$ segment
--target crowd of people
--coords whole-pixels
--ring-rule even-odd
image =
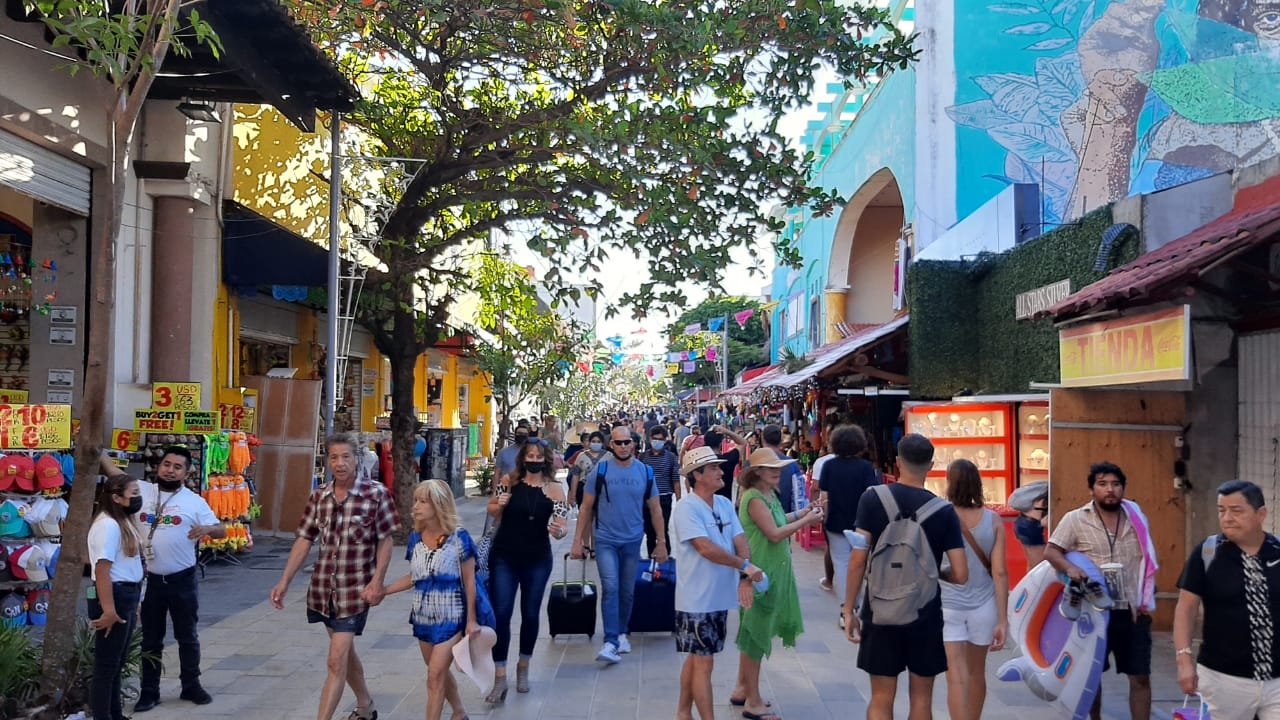
[[[460,524],[450,487],[435,479],[415,486],[406,576],[386,581],[399,521],[389,491],[358,471],[358,448],[344,435],[327,439],[326,453],[332,480],[311,493],[283,574],[269,596],[277,609],[314,545],[320,549],[306,593],[307,621],[325,626],[329,647],[317,718],[332,719],[347,686],[357,701],[347,720],[370,720],[378,717],[355,645],[371,609],[390,594],[412,591],[409,619],[427,668],[427,720],[439,719],[447,703],[455,719],[468,716],[452,672],[455,664],[485,690],[489,705],[505,702],[515,610],[520,608],[515,690],[526,694],[553,559],[551,541],[573,533],[569,558],[596,560],[604,641],[595,658],[604,665],[617,664],[631,651],[628,631],[641,552],[660,564],[674,557],[680,570],[671,622],[677,650],[687,655],[681,670],[677,720],[714,717],[713,660],[728,645],[728,614],[738,608],[738,673],[728,699],[749,720],[779,720],[780,714],[760,691],[760,670],[776,644],[792,648],[805,628],[792,562],[791,537],[823,524],[833,569],[821,581],[834,595],[833,614],[816,622],[837,622],[857,649],[857,667],[870,676],[869,719],[891,719],[899,679],[906,670],[911,718],[930,718],[934,678],[946,673],[948,715],[959,720],[980,719],[986,696],[986,655],[1009,642],[1005,524],[984,504],[980,472],[969,460],[955,460],[947,467],[945,498],[924,488],[935,447],[922,435],[906,434],[896,445],[896,477],[891,483],[865,458],[867,439],[859,427],[841,424],[827,433],[826,454],[806,458],[813,486],[774,425],[745,437],[724,427],[657,421],[639,430],[624,420],[583,430],[567,458],[530,426],[519,426],[488,504],[486,528],[477,540]],[[92,702],[95,717],[121,719],[120,668],[145,579],[149,590],[141,608],[145,648],[161,649],[168,617],[180,647],[182,698],[201,705],[212,700],[200,686],[192,539],[221,530],[198,496],[181,487],[191,461],[181,447],[166,450],[158,486],[141,489],[139,483],[112,469],[89,540],[93,584],[89,608],[96,646]],[[1280,639],[1273,622],[1280,612],[1280,541],[1263,530],[1267,509],[1259,486],[1234,480],[1217,489],[1220,532],[1194,547],[1182,571],[1174,631],[1179,683],[1186,693],[1199,693],[1215,719],[1280,718]],[[1149,719],[1156,546],[1141,507],[1124,497],[1128,479],[1117,465],[1100,461],[1088,471],[1089,502],[1062,515],[1045,539],[1045,496],[1030,496],[1014,536],[1027,550],[1040,550],[1065,583],[1060,612],[1071,620],[1085,601],[1108,609],[1107,658],[1128,679],[1131,717]],[[145,667],[137,713],[158,705],[158,666]],[[1202,611],[1206,631],[1198,655],[1191,647],[1194,624]],[[1079,565],[1072,552],[1109,571],[1098,577]],[[568,466],[568,483],[558,480],[557,466]],[[171,513],[185,522],[158,522]],[[1100,691],[1091,714],[1100,717]]]

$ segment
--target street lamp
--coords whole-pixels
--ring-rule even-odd
[[[200,122],[213,123],[222,123],[221,118],[213,104],[201,101],[184,100],[176,107],[180,112],[189,119]]]

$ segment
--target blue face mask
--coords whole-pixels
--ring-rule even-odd
[[[660,450],[665,447],[666,441],[659,439],[655,439],[651,441],[651,446],[655,449]]]
[[[599,442],[591,442],[590,445],[590,450],[594,452],[600,452],[603,448],[603,444]]]

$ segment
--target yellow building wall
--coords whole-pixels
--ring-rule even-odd
[[[329,175],[328,132],[307,133],[300,131],[271,106],[236,105],[233,133],[235,148],[233,187],[235,201],[291,230],[300,236],[328,247],[328,184],[320,179]]]
[[[458,358],[451,354],[446,354],[444,359],[445,371],[440,394],[441,402],[440,428],[456,429],[460,427],[458,388],[459,383],[458,372]]]
[[[363,397],[362,401],[361,424],[361,430],[365,432],[376,432],[376,417],[386,414],[384,407],[384,396],[389,393],[389,367],[384,358],[376,348],[371,346],[370,351],[370,357],[363,361],[364,372],[368,373],[371,369],[377,374],[374,383],[374,392],[372,397]],[[362,385],[364,380],[362,376]]]

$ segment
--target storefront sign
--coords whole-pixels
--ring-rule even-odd
[[[143,432],[156,432],[210,434],[219,432],[219,413],[204,411],[184,411],[150,408],[135,410],[135,430]]]
[[[26,404],[29,400],[29,391],[25,390],[5,389],[0,389],[0,403],[13,404]]]
[[[1185,306],[1148,314],[1095,323],[1060,331],[1060,358],[1061,384],[1065,387],[1086,387],[1187,379],[1190,372],[1190,308]]]
[[[112,430],[111,449],[122,451],[137,451],[138,434],[134,430],[126,429],[116,428]]]
[[[179,383],[157,382],[153,384],[152,397],[152,407],[156,409],[185,411],[199,409],[201,401],[201,385],[197,383]]]
[[[65,449],[71,446],[71,405],[0,404],[0,449]]]
[[[1027,319],[1067,298],[1071,293],[1071,282],[1069,278],[1061,281],[1018,294],[1015,299],[1015,320]]]
[[[239,405],[220,403],[219,408],[222,429],[249,432],[253,432],[256,413],[256,408]]]

